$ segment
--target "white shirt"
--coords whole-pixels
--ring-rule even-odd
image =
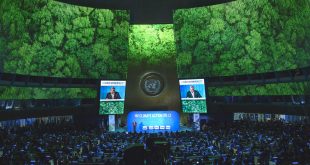
[[[191,92],[191,93],[193,97],[194,99],[195,97],[194,92]]]

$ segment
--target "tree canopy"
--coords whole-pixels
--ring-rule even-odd
[[[129,40],[129,58],[130,62],[140,62],[144,61],[150,64],[157,64],[167,60],[175,60],[176,54],[176,50],[173,26],[172,24],[165,24],[161,25],[133,25],[130,27]]]
[[[189,9],[185,9],[177,10],[174,15],[175,32],[177,51],[177,63],[178,73],[180,77],[196,77],[223,76],[258,73],[293,69],[310,65],[310,1],[306,0],[293,1],[281,0],[239,0],[233,2],[214,6]],[[287,83],[287,84],[256,86],[225,87],[221,88],[212,88],[209,95],[249,95],[289,94],[304,93],[309,90],[309,85],[302,83]],[[299,91],[294,90],[300,86]]]
[[[68,77],[93,78],[125,79],[127,70],[128,34],[129,25],[128,21],[129,17],[126,11],[101,10],[90,8],[74,6],[50,0],[2,0],[0,3],[0,53],[2,68],[4,72],[45,76]],[[70,90],[72,95],[77,95],[88,96],[89,90],[75,89],[77,90]],[[1,93],[21,93],[22,88],[5,88]],[[37,90],[26,90],[30,97],[35,97],[42,94]],[[45,90],[47,97],[59,94],[60,90]]]
[[[245,74],[292,69],[304,66],[309,66],[310,62],[310,1],[306,0],[293,1],[281,0],[239,0],[233,2],[214,6],[190,9],[185,9],[177,10],[174,15],[176,37],[178,72],[181,77],[212,76]]]
[[[179,77],[187,78],[192,77],[206,77],[210,76],[247,74],[292,69],[310,65],[310,0],[291,1],[285,0],[240,0],[229,3],[207,7],[178,10],[174,12],[174,25],[149,25],[129,26],[129,15],[126,11],[93,9],[65,4],[51,0],[1,0],[0,5],[0,71],[15,73],[46,76],[117,79],[126,79],[128,62],[140,62],[146,60],[149,64],[176,59]],[[234,95],[295,94],[297,88],[299,93],[306,93],[310,88],[309,83],[288,83],[276,85],[211,88],[210,95]],[[96,97],[95,91],[88,89],[43,89],[8,88],[0,87],[0,98],[11,98],[15,95],[21,98],[27,98]]]

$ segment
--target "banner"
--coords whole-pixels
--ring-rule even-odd
[[[115,115],[109,115],[109,121],[108,119],[109,125],[109,130],[110,132],[114,132],[115,130]]]
[[[179,126],[180,122],[179,115],[177,112],[173,111],[133,111],[128,114],[127,121],[128,132],[150,132],[148,133],[157,132],[164,132],[166,131],[171,132],[169,131],[175,132],[179,130]]]
[[[195,131],[199,131],[200,129],[200,114],[199,113],[195,113],[194,115],[193,113],[193,121],[194,129]]]

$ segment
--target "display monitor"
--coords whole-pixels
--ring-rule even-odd
[[[179,80],[180,89],[181,101],[182,107],[182,111],[185,113],[207,113],[206,90],[205,92],[205,83],[204,79],[186,79],[182,80]]]
[[[123,114],[124,112],[125,91],[126,87],[126,81],[116,81],[114,80],[110,81],[106,80],[102,80],[100,83],[100,100],[99,113],[100,115],[109,114]]]
[[[167,111],[162,111],[158,110],[160,111],[133,111],[128,114],[127,120],[127,124],[128,132],[146,132],[150,133],[163,132],[169,131],[167,132],[175,132],[179,130],[180,118],[179,114],[175,111],[165,110]]]

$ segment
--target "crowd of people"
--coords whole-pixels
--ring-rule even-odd
[[[73,122],[66,122],[54,124],[35,124],[31,126],[22,127],[0,128],[0,164],[64,164],[87,163],[118,164],[124,164],[123,158],[125,149],[132,144],[144,144],[148,138],[155,137],[160,137],[166,140],[170,145],[170,149],[168,152],[168,160],[169,164],[272,164],[310,164],[310,129],[309,124],[291,123],[284,123],[279,121],[267,122],[236,121],[231,123],[210,123],[200,131],[168,132],[152,134],[142,133],[131,133],[121,132],[115,133],[107,132],[99,128],[91,127],[87,127],[81,128],[74,125]]]

